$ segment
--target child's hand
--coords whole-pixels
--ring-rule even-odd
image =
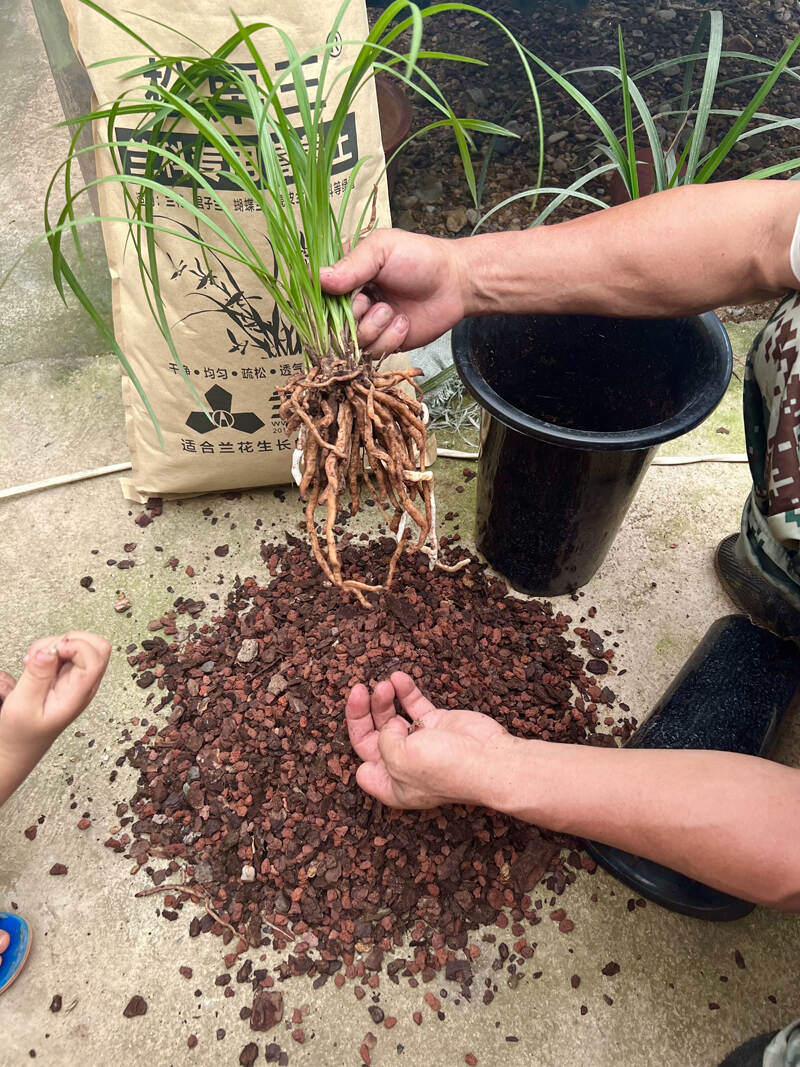
[[[16,685],[10,675],[0,671],[0,745],[5,753],[38,759],[58,735],[84,710],[96,693],[109,659],[110,645],[104,638],[86,632],[72,632],[61,637],[42,638],[33,643],[23,660],[24,670]]]

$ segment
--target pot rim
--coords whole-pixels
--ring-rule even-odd
[[[689,432],[707,418],[720,402],[728,387],[733,369],[733,355],[730,340],[722,323],[715,313],[709,311],[699,315],[648,321],[695,322],[706,336],[708,345],[722,349],[721,375],[715,374],[706,390],[689,400],[680,411],[662,421],[631,430],[605,432],[580,430],[550,423],[524,412],[505,399],[490,386],[476,365],[470,344],[469,329],[472,319],[463,319],[452,329],[451,346],[456,370],[470,393],[483,409],[505,426],[524,435],[555,445],[575,449],[603,451],[649,449]],[[552,317],[542,315],[520,315],[502,317],[525,319]],[[559,318],[584,318],[588,316],[564,316]]]

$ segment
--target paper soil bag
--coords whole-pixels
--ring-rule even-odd
[[[129,378],[122,381],[132,473],[122,484],[126,498],[143,502],[150,496],[167,497],[288,482],[294,445],[278,415],[280,400],[276,388],[303,367],[298,336],[281,318],[269,295],[243,267],[209,251],[205,262],[196,244],[156,232],[164,306],[180,358],[206,405],[205,412],[191,394],[152,317],[141,283],[136,253],[124,223],[102,223],[111,279],[115,336],[154,408],[164,439],[163,450],[147,412]],[[335,209],[355,162],[366,157],[349,205],[344,234],[352,234],[377,184],[376,224],[391,225],[374,82],[359,91],[337,147],[330,192]],[[235,31],[228,0],[170,0],[139,0],[132,14],[127,0],[108,0],[103,6],[166,55],[181,55],[189,48],[185,39],[157,23],[167,21],[211,51]],[[77,0],[62,0],[76,53],[88,71],[96,101],[105,104],[135,83],[120,76],[149,58],[141,48],[142,59],[93,67],[98,61],[135,55],[140,48],[127,34]],[[234,10],[245,25],[265,19],[285,30],[301,55],[326,42],[338,5],[291,0],[238,0]],[[210,160],[204,170],[267,263],[271,254],[258,208]],[[198,221],[166,195],[157,195],[155,210],[174,229],[196,234]],[[364,0],[353,0],[338,31],[342,41],[362,41],[368,32]],[[279,35],[265,29],[254,38],[271,76],[287,65]],[[124,216],[123,187],[110,181],[99,187],[101,216]],[[177,126],[173,151],[190,159],[194,137],[188,124]],[[332,56],[327,84],[354,59],[355,48],[346,46]],[[147,152],[128,149],[123,156],[126,174],[143,174]],[[258,74],[246,47],[231,57],[254,80]],[[170,71],[153,69],[142,76],[142,92],[156,79],[165,88]],[[199,201],[221,227],[228,227],[226,217],[209,196]],[[305,66],[310,95],[315,91],[320,59],[312,57]],[[98,175],[114,173],[109,152],[95,151]],[[281,105],[290,112],[294,87],[287,79]],[[128,140],[123,118],[116,129],[117,140]],[[333,110],[343,77],[327,100]],[[95,143],[106,140],[106,129],[95,129]],[[173,179],[179,181],[183,173],[176,166]]]

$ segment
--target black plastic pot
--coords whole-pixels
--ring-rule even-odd
[[[732,370],[732,353],[727,334],[716,316],[711,313],[692,318],[665,320],[627,320],[585,316],[497,316],[462,321],[452,332],[454,363],[467,388],[490,416],[479,465],[476,542],[490,563],[520,591],[540,595],[556,595],[575,591],[592,577],[604,559],[657,446],[694,428],[708,416],[725,393]]]
[[[800,650],[752,624],[744,615],[731,615],[716,621],[628,744],[628,748],[720,750],[755,756],[768,756],[783,715],[795,704],[800,684]],[[642,895],[667,908],[693,917],[719,921],[736,920],[754,910],[752,904],[721,892],[656,863],[603,844],[586,842],[587,851],[608,871]]]

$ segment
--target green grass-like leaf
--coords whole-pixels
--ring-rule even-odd
[[[266,18],[246,25],[233,13],[230,35],[215,47],[198,43],[164,21],[143,19],[178,34],[183,55],[165,54],[129,25],[92,0],[80,1],[126,34],[145,54],[103,58],[96,66],[120,65],[122,87],[115,99],[69,121],[75,128],[69,153],[53,178],[45,200],[45,230],[51,253],[54,282],[62,297],[71,290],[99,327],[136,388],[155,425],[154,412],[128,359],[121,351],[71,265],[72,255],[80,256],[80,228],[89,221],[80,201],[92,187],[121,190],[124,214],[103,221],[126,227],[126,251],[135,256],[144,296],[155,325],[191,392],[198,395],[181,361],[166,310],[161,236],[182,239],[211,278],[215,264],[229,264],[250,278],[274,300],[278,312],[270,328],[277,331],[281,321],[294,331],[309,363],[360,359],[349,297],[324,294],[319,281],[319,270],[342,256],[346,242],[355,243],[368,227],[373,197],[355,184],[367,160],[360,159],[347,177],[339,205],[332,204],[330,190],[338,144],[358,94],[366,90],[378,71],[396,79],[437,111],[439,117],[416,134],[446,127],[452,132],[473,201],[477,196],[472,135],[512,136],[499,125],[457,115],[424,64],[431,60],[480,64],[481,59],[423,49],[426,26],[434,17],[453,12],[473,13],[503,29],[524,70],[536,106],[539,137],[538,176],[541,185],[543,128],[534,71],[523,48],[497,18],[470,4],[447,2],[421,7],[411,0],[392,0],[363,41],[335,40],[351,0],[344,0],[337,9],[327,41],[302,54],[288,34]],[[217,185],[222,173],[238,195],[250,199],[260,213],[267,249],[250,236]],[[114,171],[73,191],[74,165],[83,150],[108,152]],[[265,63],[260,42],[264,34],[277,35],[287,64],[275,73]],[[80,133],[91,123],[104,130],[104,142],[89,150],[76,148]],[[159,216],[158,195],[170,196],[192,225]],[[353,233],[344,231],[347,210],[358,191],[361,213]],[[313,90],[306,83],[304,66],[313,57],[319,57],[318,84]],[[174,135],[188,131],[197,136],[192,150],[180,156]],[[254,80],[237,66],[234,55],[245,51],[258,73]],[[142,172],[129,173],[126,165],[133,150],[145,154]],[[330,64],[334,48],[346,49],[348,58],[337,73]],[[289,87],[297,115],[287,113],[281,101]],[[54,209],[58,189],[63,197],[64,208]],[[167,78],[146,78],[156,70],[169,73]],[[177,186],[169,177],[176,169],[181,173]]]

